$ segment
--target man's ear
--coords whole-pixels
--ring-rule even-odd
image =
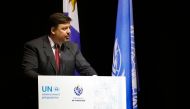
[[[54,30],[55,32],[55,27],[51,27],[51,34],[55,35],[53,34],[55,34]]]

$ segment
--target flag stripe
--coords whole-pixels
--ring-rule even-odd
[[[78,11],[77,2],[74,0],[73,1],[67,0],[63,0],[63,10],[64,14],[70,17],[71,17],[72,21],[71,22],[71,33],[70,40],[73,42],[77,43],[79,48],[80,48],[80,35],[79,28],[78,15]],[[80,75],[79,72],[75,71],[74,74],[76,75]]]

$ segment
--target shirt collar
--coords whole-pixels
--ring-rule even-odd
[[[52,37],[48,36],[49,41],[52,48],[53,48],[55,44],[51,38]]]

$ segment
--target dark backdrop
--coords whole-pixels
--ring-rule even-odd
[[[170,21],[173,12],[170,3],[163,1],[142,1],[134,0],[134,20],[135,34],[137,62],[139,76],[140,90],[138,97],[139,109],[174,109],[176,104],[175,99],[176,99],[175,86],[175,49],[175,40],[171,36],[171,31],[170,30],[172,22]],[[24,1],[18,0],[7,1],[4,6],[5,8],[1,9],[2,13],[1,18],[1,38],[2,56],[2,76],[1,78],[2,82],[2,96],[6,96],[4,98],[5,103],[10,103],[6,106],[22,107],[24,98],[22,98],[25,88],[20,84],[24,83],[20,69],[20,65],[23,49],[23,45],[25,42],[37,37],[46,33],[47,20],[49,15],[54,12],[62,12],[62,0],[26,0]],[[78,8],[81,38],[81,49],[84,56],[91,64],[98,73],[100,75],[111,75],[113,49],[115,30],[117,6],[117,0],[96,0],[92,1],[88,0],[78,0]]]

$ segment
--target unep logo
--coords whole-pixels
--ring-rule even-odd
[[[117,38],[116,38],[114,46],[113,60],[112,70],[112,74],[115,76],[119,76],[121,74],[119,74],[121,67],[121,53]]]
[[[78,87],[77,85],[74,89],[75,94],[78,96],[80,96],[82,94],[83,90],[83,88],[78,85]]]

